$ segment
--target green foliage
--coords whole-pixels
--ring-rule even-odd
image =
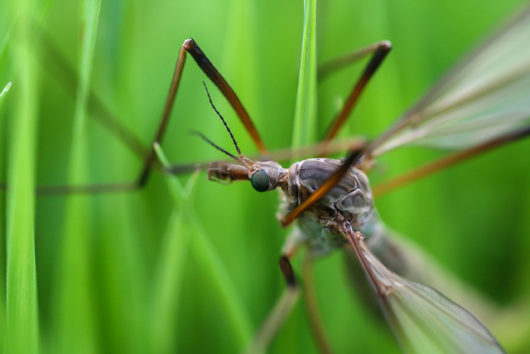
[[[97,316],[93,297],[91,293],[91,279],[93,271],[90,261],[92,256],[93,240],[90,236],[92,228],[92,213],[90,209],[90,196],[82,195],[73,195],[66,198],[66,212],[62,238],[59,246],[59,257],[57,277],[55,281],[53,297],[55,301],[53,309],[57,316],[55,320],[53,329],[56,336],[52,344],[55,351],[66,353],[74,352],[82,348],[81,352],[89,354],[100,352],[99,346],[95,340],[96,331],[95,322]],[[78,75],[79,79],[76,89],[75,104],[73,118],[72,141],[67,182],[73,185],[78,184],[87,179],[87,156],[88,146],[86,125],[87,117],[87,107],[100,9],[101,4],[99,0],[87,0],[82,2],[80,17],[82,30],[80,41],[80,54]]]
[[[5,292],[2,291],[0,310],[0,348],[6,352],[21,353],[39,353],[39,333],[37,295],[37,274],[35,254],[35,197],[34,193],[35,183],[35,151],[39,98],[38,89],[39,84],[36,66],[31,54],[31,28],[33,7],[30,2],[24,1],[18,4],[9,4],[14,7],[20,6],[19,17],[16,27],[16,34],[11,37],[13,44],[10,49],[11,58],[14,62],[14,78],[16,95],[7,95],[1,100],[13,99],[12,113],[13,119],[9,133],[9,142],[7,182],[10,186],[5,202],[5,240],[5,252],[0,258],[6,267],[0,284],[5,284]]]
[[[89,94],[90,90],[148,148],[161,113],[180,44],[191,35],[234,88],[251,115],[269,150],[312,142],[321,137],[364,64],[357,64],[316,85],[316,64],[385,38],[393,42],[393,50],[373,79],[341,136],[364,134],[374,138],[425,91],[460,56],[523,1],[464,0],[457,3],[402,1],[302,1],[217,1],[56,1],[37,8],[31,1],[0,1],[0,88],[13,81],[12,89],[0,97],[0,182],[7,181],[10,191],[1,193],[4,217],[0,220],[0,345],[5,352],[77,353],[112,352],[121,353],[240,352],[285,287],[276,262],[286,234],[274,217],[278,202],[277,193],[256,193],[247,181],[226,186],[208,181],[203,174],[174,178],[155,171],[142,191],[80,196],[34,196],[33,185],[81,184],[132,181],[140,171],[142,161],[94,119],[101,116]],[[518,300],[523,304],[519,313],[530,313],[529,222],[530,189],[529,140],[503,148],[404,188],[377,201],[379,212],[388,225],[428,251],[434,258],[480,292],[506,308]],[[257,150],[225,100],[189,57],[162,150],[173,164],[225,158],[219,152],[187,132],[197,130],[231,152],[231,140],[208,103],[201,81],[206,81],[216,105],[227,120],[244,154],[251,155]],[[315,283],[324,325],[337,352],[389,352],[397,349],[385,323],[374,316],[349,285],[339,252],[315,264]],[[317,352],[302,305],[297,306],[273,344],[271,352]],[[385,155],[370,177],[374,183],[441,155],[437,152],[409,149]],[[516,321],[486,323],[509,352],[529,351],[528,338]],[[48,50],[48,35],[73,68],[74,76],[65,74]]]
[[[294,118],[293,141],[292,146],[296,147],[314,142],[316,137],[317,107],[317,31],[316,27],[317,9],[317,0],[304,0],[304,21],[302,41],[302,46],[299,77]]]

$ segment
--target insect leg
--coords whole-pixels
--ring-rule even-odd
[[[187,39],[184,43],[185,48],[192,56],[201,69],[219,89],[223,94],[235,111],[260,152],[261,154],[266,155],[267,151],[263,142],[257,130],[248,113],[235,93],[228,83],[196,43],[193,39]]]
[[[348,97],[344,106],[334,119],[322,142],[329,142],[335,137],[351,113],[359,99],[367,84],[386,56],[392,47],[389,41],[382,41],[358,51],[332,61],[323,65],[319,70],[319,80],[331,73],[368,54],[373,53],[370,59],[361,75],[354,85]]]
[[[381,184],[373,188],[373,195],[377,197],[387,193],[411,182],[426,177],[439,171],[462,162],[466,160],[508,143],[527,137],[530,133],[530,127],[526,127],[493,139],[468,149],[455,153],[449,155],[433,162],[429,163],[402,175]]]
[[[135,181],[126,183],[104,184],[98,184],[75,186],[41,186],[36,189],[39,194],[86,194],[129,191],[143,187],[147,181],[151,169],[156,160],[155,148],[151,147],[145,159],[143,167],[139,176]],[[153,141],[152,147],[156,143],[160,142],[165,132],[178,89],[186,57],[186,44],[189,40],[185,41],[180,50],[174,72],[169,91],[159,125]]]
[[[299,297],[299,286],[297,282],[289,259],[289,255],[284,254],[280,258],[279,262],[280,268],[287,284],[287,287],[270,312],[245,352],[249,353],[260,353],[265,352],[268,346],[296,303]]]
[[[530,127],[525,127],[521,129],[493,139],[466,150],[458,152],[436,161],[388,182],[373,189],[373,195],[378,196],[407,183],[426,176],[450,166],[507,143],[512,142],[530,135]],[[285,227],[291,223],[304,211],[310,207],[325,195],[338,183],[353,164],[359,162],[358,151],[352,151],[335,172],[314,192],[302,203],[300,204],[281,220],[282,226]]]
[[[339,57],[334,58],[325,62],[318,67],[318,79],[320,83],[330,76],[356,62],[362,59],[375,51],[386,41],[381,41],[372,44],[360,49],[357,49],[349,53],[343,55]]]
[[[197,64],[201,69],[212,81],[220,90],[229,102],[242,122],[258,148],[262,154],[266,154],[267,151],[249,115],[234,91],[193,39],[186,39],[181,47],[161,119],[149,150],[145,157],[143,166],[138,178],[134,181],[126,183],[105,184],[101,184],[78,186],[42,186],[38,188],[37,192],[41,194],[60,194],[83,193],[101,193],[129,191],[143,187],[146,183],[149,177],[151,169],[156,162],[156,154],[153,148],[154,144],[160,144],[167,127],[178,90],[187,54],[188,52],[193,57]]]

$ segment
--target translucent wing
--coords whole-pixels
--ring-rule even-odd
[[[377,141],[370,151],[374,157],[397,147],[405,145],[418,145],[457,150],[474,146],[521,127],[530,125],[530,47],[527,42],[530,37],[530,8],[527,9],[498,31],[464,59],[455,67],[415,106],[404,115],[390,131]]]
[[[374,289],[377,294],[381,307],[401,346],[407,351],[417,353],[503,353],[503,350],[489,331],[469,312],[437,291],[427,286],[404,279],[388,269],[378,260],[364,243],[362,234],[358,232],[353,232],[350,225],[346,222],[343,232]]]

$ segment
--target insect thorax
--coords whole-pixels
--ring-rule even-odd
[[[299,217],[298,223],[301,233],[297,242],[307,241],[315,253],[326,253],[343,245],[345,241],[338,228],[344,220],[348,220],[355,229],[361,229],[365,223],[373,215],[373,199],[366,175],[361,171],[355,168],[351,168],[338,184],[321,199]],[[329,178],[334,171],[342,164],[340,160],[324,158],[312,158],[295,163],[288,169],[288,183],[283,186],[283,195],[280,215],[285,215],[301,203]]]

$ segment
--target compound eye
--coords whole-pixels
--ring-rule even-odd
[[[270,186],[270,182],[269,177],[266,171],[262,169],[263,170],[259,170],[252,175],[250,180],[252,185],[255,190],[259,192],[263,192],[269,190]]]

